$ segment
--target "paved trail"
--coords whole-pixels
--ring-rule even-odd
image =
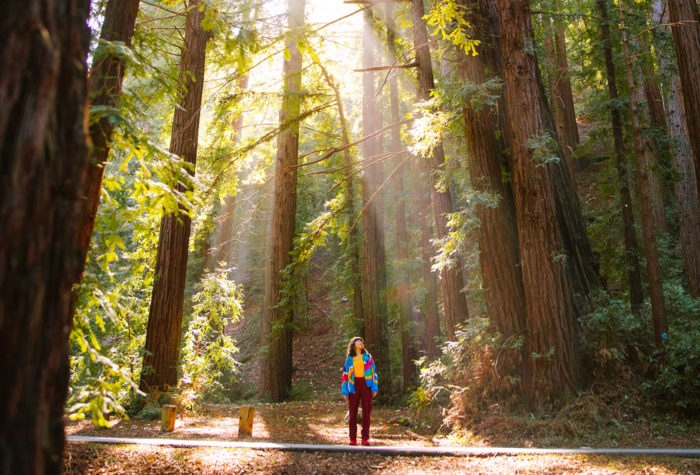
[[[160,446],[191,447],[241,448],[259,450],[273,450],[303,452],[335,452],[349,453],[366,452],[385,455],[422,456],[483,456],[516,455],[555,454],[563,455],[584,454],[607,455],[636,455],[669,456],[687,458],[700,458],[700,449],[683,449],[607,448],[527,448],[505,447],[437,447],[361,446],[283,443],[200,440],[145,438],[130,438],[79,436],[67,436],[67,440],[71,442],[80,442],[112,444],[155,445]]]

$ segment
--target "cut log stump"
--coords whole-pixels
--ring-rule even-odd
[[[239,422],[238,437],[240,438],[246,436],[252,436],[253,425],[254,417],[254,407],[244,406],[240,408],[240,413]]]
[[[176,418],[176,405],[163,405],[162,408],[161,431],[167,431],[171,432],[174,431],[175,422]]]

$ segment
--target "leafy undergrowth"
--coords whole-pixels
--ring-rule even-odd
[[[619,386],[584,393],[575,400],[557,411],[548,411],[543,408],[530,412],[493,406],[453,431],[453,435],[467,443],[477,442],[495,446],[504,445],[527,447],[643,447],[652,448],[675,447],[700,447],[700,424],[695,420],[680,416],[674,413],[662,414],[646,406],[635,389]]]
[[[65,459],[65,473],[97,473],[172,474],[195,473],[207,474],[220,473],[280,473],[297,474],[348,473],[526,473],[542,474],[563,473],[593,473],[597,474],[616,473],[699,473],[700,461],[687,459],[647,457],[557,456],[552,455],[536,456],[470,457],[390,457],[366,454],[334,454],[204,448],[188,449],[142,446],[113,446],[78,443],[68,443]]]
[[[475,442],[495,446],[548,447],[626,447],[632,448],[700,447],[700,426],[697,419],[690,419],[671,412],[663,414],[650,407],[638,386],[621,384],[594,388],[582,394],[572,402],[556,411],[549,411],[541,407],[531,412],[494,405],[467,420],[454,430],[452,436],[467,444]]]

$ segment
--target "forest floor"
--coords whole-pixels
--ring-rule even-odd
[[[542,455],[479,457],[418,457],[347,453],[311,453],[222,448],[180,448],[159,446],[98,444],[68,441],[65,456],[66,473],[73,473],[409,473],[700,473],[700,459],[690,459],[646,456]],[[347,424],[343,421],[347,408],[339,393],[343,359],[337,357],[339,332],[329,317],[329,311],[321,301],[310,311],[312,323],[294,340],[294,360],[293,395],[297,400],[284,403],[264,403],[254,400],[250,392],[256,385],[259,366],[248,327],[239,328],[235,339],[241,343],[242,373],[249,376],[240,388],[241,402],[237,404],[204,405],[193,411],[179,413],[173,433],[160,432],[160,420],[112,419],[109,428],[96,428],[88,421],[66,421],[66,434],[110,437],[166,438],[229,441],[238,440],[238,409],[241,404],[255,406],[255,420],[252,437],[241,439],[247,441],[323,444],[347,444]],[[417,414],[406,407],[388,407],[377,403],[372,413],[371,443],[384,446],[452,446],[674,448],[700,448],[700,426],[690,421],[653,417],[630,401],[624,388],[617,388],[604,398],[597,394],[584,395],[559,414],[519,414],[492,410],[470,428],[448,434],[441,433],[435,422],[442,419],[439,412]]]

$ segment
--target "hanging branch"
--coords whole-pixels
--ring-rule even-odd
[[[378,71],[398,69],[406,69],[418,67],[418,63],[414,61],[410,63],[401,65],[379,66],[372,67],[359,69],[354,69],[353,72],[367,72]]]
[[[365,205],[358,215],[355,221],[351,226],[351,230],[355,228],[359,220],[363,215],[365,211],[370,204],[383,188],[387,185],[390,180],[396,173],[411,157],[411,155],[407,155],[392,171],[367,201]]]
[[[335,105],[335,100],[332,101],[304,112],[298,116],[293,118],[267,133],[251,144],[247,145],[232,152],[229,156],[233,157],[216,176],[204,196],[205,200],[218,184],[225,172],[239,159],[245,154],[258,146],[271,140],[292,124],[303,120],[312,115]]]
[[[296,167],[306,166],[318,163],[326,160],[336,153],[355,146],[379,135],[395,127],[407,124],[413,121],[415,119],[407,119],[402,121],[390,124],[381,129],[361,138],[356,141],[349,144],[338,147],[332,148],[329,152],[319,159],[301,164],[297,164]]]

